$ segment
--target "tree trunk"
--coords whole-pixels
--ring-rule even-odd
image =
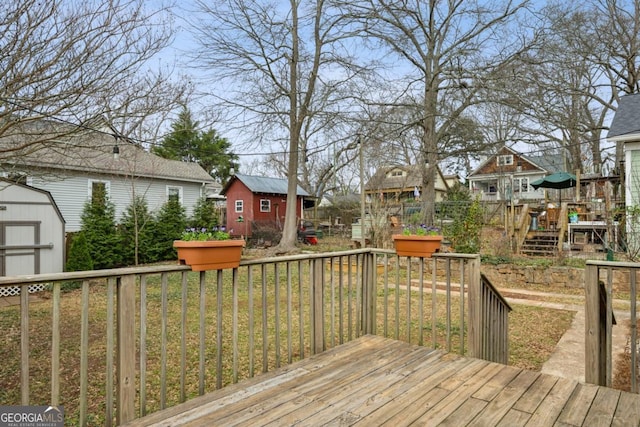
[[[287,203],[285,213],[285,220],[283,230],[282,239],[275,249],[276,253],[283,253],[290,252],[296,249],[298,220],[297,215],[297,179],[299,156],[300,120],[298,116],[298,90],[297,86],[298,72],[297,72],[299,52],[298,25],[297,5],[295,0],[291,0],[292,21],[292,47],[290,64],[290,82],[289,101],[290,105],[289,118],[289,155],[288,172]]]

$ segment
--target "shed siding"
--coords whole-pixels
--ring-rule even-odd
[[[23,186],[9,185],[0,181],[0,204],[6,208],[0,211],[0,224],[8,225],[5,245],[53,244],[53,249],[39,249],[39,266],[38,273],[55,273],[63,271],[65,250],[64,245],[65,224],[47,194]],[[34,258],[32,254],[22,256],[12,256],[10,262],[8,259],[6,275],[22,274],[34,274]],[[34,225],[40,230],[36,236]],[[32,252],[32,249],[24,252]]]
[[[227,230],[234,236],[241,236],[251,237],[252,233],[251,226],[251,222],[276,222],[278,214],[280,220],[280,224],[284,226],[284,221],[286,210],[286,194],[275,194],[253,193],[250,190],[244,183],[239,180],[234,180],[229,186],[226,191],[227,203]],[[267,199],[271,201],[271,208],[270,212],[260,212],[260,204],[262,199]],[[301,204],[302,197],[298,196],[296,204],[296,214],[299,219],[302,215]],[[235,205],[238,200],[243,200],[243,213],[235,213]],[[241,215],[244,222],[237,221]]]

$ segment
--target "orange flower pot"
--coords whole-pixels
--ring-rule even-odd
[[[233,268],[237,268],[239,265],[243,248],[245,244],[245,240],[228,240],[206,241],[189,241],[177,240],[172,244],[177,250],[179,263],[182,265],[190,265],[193,271],[215,270]]]
[[[426,235],[422,236],[416,235],[406,235],[397,234],[393,235],[394,243],[397,255],[401,256],[416,257],[431,257],[432,254],[439,251],[443,236],[439,235]]]

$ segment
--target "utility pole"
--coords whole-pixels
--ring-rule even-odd
[[[366,245],[366,238],[365,231],[366,233],[365,220],[365,194],[364,171],[363,144],[360,135],[358,135],[359,155],[359,164],[360,184],[360,188],[361,196],[360,194],[361,214],[361,246],[363,249]]]

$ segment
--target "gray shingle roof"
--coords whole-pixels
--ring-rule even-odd
[[[240,174],[236,174],[235,178],[241,181],[245,185],[254,193],[273,194],[287,194],[288,179],[273,178]],[[299,184],[297,187],[297,195],[308,197],[311,195],[303,189]],[[225,194],[233,180],[232,178],[222,191],[221,194]]]
[[[562,157],[556,155],[530,156],[523,154],[521,154],[522,157],[532,163],[542,168],[547,172],[551,174],[554,173],[564,171],[564,166]]]
[[[52,139],[50,142],[37,144],[37,150],[32,147],[28,147],[5,161],[22,169],[43,168],[53,170],[59,170],[154,178],[192,182],[213,183],[213,179],[205,170],[196,163],[189,163],[176,160],[165,159],[149,152],[138,145],[121,140],[117,141],[111,136],[100,132],[85,132]],[[11,146],[18,147],[24,144],[24,137],[12,135],[0,137],[0,146]],[[115,160],[113,152],[115,144],[119,150],[119,158]]]
[[[609,139],[622,136],[636,134],[640,134],[640,94],[634,94],[621,97],[619,103],[618,108],[613,118],[607,137]]]

